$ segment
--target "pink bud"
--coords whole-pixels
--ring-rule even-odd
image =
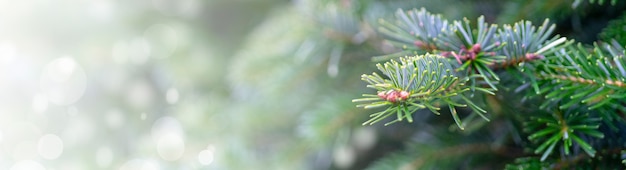
[[[414,44],[416,47],[423,48],[426,46],[425,43],[424,43],[420,41],[415,41]]]
[[[481,45],[479,44],[474,44],[470,50],[472,52],[477,53],[481,51]]]
[[[526,59],[529,60],[533,60],[546,58],[544,56],[539,54],[533,53],[527,53],[525,56]]]
[[[451,53],[446,51],[442,52],[441,51],[440,55],[445,57],[449,57]]]
[[[388,95],[392,95],[390,94],[395,93],[395,91],[393,90],[389,90],[384,94]]]
[[[399,95],[402,100],[406,100],[409,96],[409,93],[405,91],[401,91],[399,94]]]
[[[385,92],[379,92],[377,95],[382,99],[386,99],[386,98],[387,94],[386,96]]]
[[[476,53],[469,53],[467,57],[465,58],[469,58],[471,60],[475,60],[476,58]]]
[[[392,102],[396,102],[397,98],[398,97],[396,93],[392,93],[388,95],[386,99],[388,101]]]

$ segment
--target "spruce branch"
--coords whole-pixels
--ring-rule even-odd
[[[477,29],[473,29],[470,25],[470,21],[465,17],[462,22],[460,21],[454,21],[452,31],[445,32],[445,36],[440,36],[437,40],[444,46],[443,49],[442,55],[449,57],[453,57],[462,66],[457,69],[459,71],[465,71],[467,75],[471,78],[471,87],[479,86],[477,82],[483,82],[491,87],[494,91],[498,89],[495,86],[499,80],[498,75],[488,66],[494,63],[502,62],[505,57],[497,55],[496,51],[502,48],[502,45],[494,41],[495,33],[498,27],[494,24],[490,25],[484,21],[484,17],[482,16],[477,19]]]
[[[577,105],[583,105],[591,110],[602,108],[609,110],[625,111],[623,99],[626,95],[626,61],[624,58],[624,51],[618,52],[620,48],[619,44],[615,43],[611,45],[601,45],[605,47],[603,48],[596,44],[591,51],[585,48],[580,44],[560,50],[552,55],[541,61],[538,67],[537,78],[540,79],[539,84],[540,88],[539,93],[545,96],[549,101],[543,104],[541,108],[547,108],[556,105],[561,109],[565,109]]]
[[[521,75],[525,84],[521,87],[531,87],[537,92],[539,88],[535,74],[537,71],[535,62],[532,61],[544,59],[546,55],[553,53],[556,49],[560,49],[569,45],[574,41],[567,41],[566,38],[560,38],[556,36],[549,38],[555,28],[554,24],[550,25],[548,20],[546,19],[540,27],[534,27],[530,21],[520,21],[512,25],[504,25],[498,32],[496,43],[502,43],[503,47],[498,52],[498,54],[507,57],[502,62],[491,65],[491,68],[496,69],[514,69],[518,72],[513,74]]]
[[[400,9],[397,10],[396,15],[397,20],[391,23],[381,19],[379,20],[380,28],[380,32],[394,45],[401,48],[406,51],[418,51],[421,53],[432,53],[438,50],[438,47],[436,39],[444,32],[450,32],[450,27],[448,21],[442,18],[441,15],[435,15],[428,12],[423,8],[419,10],[415,9],[407,11]]]
[[[468,97],[459,94],[469,90],[470,97],[477,91],[493,94],[500,79],[494,70],[504,67],[517,66],[523,63],[544,58],[543,56],[549,54],[562,47],[568,45],[565,38],[554,37],[550,38],[555,26],[549,24],[548,19],[538,28],[528,21],[523,21],[500,28],[494,24],[488,24],[482,16],[476,20],[476,28],[473,28],[471,22],[467,19],[450,23],[439,15],[432,14],[423,9],[419,10],[415,9],[407,11],[397,10],[395,22],[379,21],[381,26],[380,31],[391,43],[405,50],[399,54],[411,54],[430,53],[439,54],[442,58],[449,58],[454,66],[444,70],[432,70],[439,73],[430,72],[429,74],[444,74],[455,73],[456,80],[448,79],[443,81],[462,81],[462,83],[450,83],[450,85],[463,86],[459,91],[446,91],[455,95],[432,96],[435,89],[417,90],[414,86],[430,87],[430,85],[413,83],[414,78],[428,72],[431,66],[427,64],[408,64],[418,60],[400,59],[401,63],[392,61],[377,67],[389,78],[386,79],[375,73],[363,76],[363,80],[370,83],[369,87],[377,89],[378,95],[363,95],[367,98],[354,100],[357,102],[371,102],[373,103],[358,106],[367,108],[388,107],[384,110],[371,115],[372,119],[364,124],[373,124],[395,113],[397,114],[397,120],[392,122],[401,121],[405,118],[412,123],[411,113],[419,109],[427,108],[438,115],[440,108],[431,103],[435,101],[442,101],[448,105],[456,123],[462,129],[462,124],[456,113],[455,106],[467,106],[450,99],[454,96],[461,101],[471,101]],[[538,86],[536,81],[534,65],[528,65],[529,69],[520,68],[522,73],[526,73],[536,91],[538,91]],[[466,102],[470,108],[484,118],[485,111],[472,102]],[[414,103],[415,98],[421,99],[418,103]],[[416,71],[418,75],[411,75]]]
[[[601,119],[592,117],[588,114],[580,114],[577,112],[569,112],[563,113],[560,109],[550,114],[543,114],[537,117],[533,117],[526,123],[525,131],[534,132],[528,136],[528,139],[534,142],[541,143],[534,151],[535,154],[543,153],[540,160],[545,161],[547,157],[553,153],[559,144],[564,155],[569,155],[572,147],[577,146],[586,152],[589,156],[594,157],[596,151],[588,142],[582,139],[588,137],[603,138],[604,134],[598,130]]]
[[[543,59],[549,49],[553,48],[561,44],[565,41],[565,38],[559,38],[556,36],[548,40],[549,37],[555,29],[555,24],[549,25],[549,20],[546,19],[540,27],[534,27],[530,21],[520,21],[512,25],[505,25],[500,29],[499,29],[496,43],[504,43],[503,47],[498,52],[499,55],[507,56],[506,61],[514,61],[501,63],[502,67],[515,66],[521,62],[530,61],[538,59]]]
[[[550,37],[556,26],[549,24],[549,20],[545,20],[541,26],[535,28],[530,21],[521,21],[511,25],[498,26],[494,24],[488,24],[482,16],[477,19],[474,25],[466,18],[461,21],[455,21],[449,22],[438,15],[431,14],[422,8],[420,11],[415,9],[405,12],[399,9],[396,14],[397,20],[392,23],[381,20],[380,32],[387,37],[390,42],[405,51],[395,54],[373,58],[377,61],[382,58],[391,58],[400,54],[422,54],[426,52],[438,54],[455,59],[461,66],[455,71],[464,71],[469,78],[472,92],[474,87],[486,85],[496,92],[497,89],[495,85],[499,83],[499,78],[495,70],[512,67],[517,68],[529,79],[534,89],[538,91],[535,75],[534,65],[523,65],[531,61],[540,59],[558,49],[568,46],[571,42],[567,42],[565,38],[559,38],[558,36]]]
[[[475,104],[468,98],[462,94],[470,89],[465,83],[470,79],[461,77],[455,71],[455,63],[450,61],[442,56],[430,54],[400,58],[400,62],[392,60],[383,64],[377,64],[378,69],[384,74],[384,77],[376,73],[369,75],[363,75],[362,80],[367,82],[369,87],[377,90],[377,94],[363,94],[364,98],[352,100],[355,102],[368,102],[370,103],[357,105],[366,109],[386,107],[384,110],[370,115],[371,119],[362,124],[371,125],[395,114],[398,118],[384,125],[386,125],[407,119],[408,123],[413,121],[412,113],[420,109],[428,109],[439,116],[441,108],[440,105],[448,107],[457,125],[460,129],[464,129],[463,124],[456,111],[455,107],[470,107],[475,113],[488,120],[484,114],[486,111]],[[491,89],[476,87],[477,90],[487,93],[492,94]]]

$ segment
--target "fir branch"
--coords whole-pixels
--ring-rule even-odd
[[[454,21],[450,24],[439,15],[434,15],[422,9],[405,12],[399,10],[396,14],[397,19],[394,24],[381,20],[380,22],[383,27],[379,30],[395,45],[405,50],[400,54],[420,54],[425,52],[436,53],[455,59],[461,66],[455,71],[464,71],[469,78],[473,92],[476,86],[488,85],[492,90],[497,91],[496,85],[500,79],[494,70],[511,67],[515,67],[531,79],[532,86],[538,91],[537,84],[534,78],[534,66],[516,67],[527,62],[544,58],[544,56],[568,45],[565,38],[550,37],[556,26],[549,24],[548,19],[539,27],[534,27],[530,21],[520,21],[512,25],[505,25],[499,28],[494,24],[487,24],[482,16],[478,18],[475,24],[477,28],[472,28],[469,20],[465,18],[461,21]],[[388,58],[390,56],[383,56],[373,59]]]
[[[528,21],[521,21],[510,26],[506,25],[502,28],[498,29],[497,25],[485,23],[484,17],[479,17],[476,22],[477,28],[472,28],[468,19],[461,21],[453,21],[451,25],[439,15],[434,15],[423,9],[419,10],[415,9],[405,12],[399,9],[396,13],[397,20],[393,23],[382,20],[380,30],[395,45],[402,48],[407,53],[433,52],[455,60],[459,65],[448,70],[432,70],[431,74],[440,76],[449,72],[461,72],[459,79],[465,81],[461,83],[448,83],[452,85],[463,85],[467,84],[472,95],[477,91],[481,91],[491,94],[496,90],[500,79],[494,70],[500,66],[507,67],[530,61],[544,58],[543,56],[554,52],[554,48],[558,49],[568,44],[565,38],[554,37],[549,39],[555,27],[546,20],[538,29]],[[363,80],[369,82],[369,86],[378,90],[378,95],[363,96],[367,98],[354,100],[358,102],[372,102],[365,105],[358,105],[365,108],[388,107],[384,110],[371,115],[372,119],[364,124],[372,124],[396,113],[398,122],[406,118],[412,123],[411,113],[417,110],[426,108],[438,114],[439,107],[429,103],[436,100],[447,103],[457,125],[462,128],[462,124],[456,113],[455,106],[467,106],[484,118],[485,111],[463,95],[457,96],[468,104],[455,103],[451,98],[457,94],[440,97],[434,91],[407,91],[408,88],[415,90],[415,86],[428,87],[432,85],[412,83],[416,77],[427,76],[419,71],[429,72],[428,64],[414,65],[408,70],[399,66],[408,62],[404,58],[401,64],[393,61],[377,67],[389,78],[385,79],[375,73],[371,75],[364,75]],[[530,77],[533,86],[538,92],[538,85],[534,77],[535,69],[530,64],[528,70],[521,66],[520,71]],[[418,68],[418,75],[412,75],[413,68]],[[419,103],[413,103],[417,99],[421,99]],[[489,86],[488,90],[482,86]],[[465,91],[459,91],[454,93],[461,93]],[[410,98],[411,102],[407,102]]]
[[[595,45],[590,54],[581,44],[560,50],[539,63],[537,77],[539,79],[540,89],[537,93],[545,95],[549,101],[543,104],[541,108],[545,108],[556,105],[561,109],[563,109],[582,104],[592,110],[599,108],[606,108],[622,110],[626,110],[621,99],[626,96],[626,74],[624,52],[616,52],[620,47],[615,44],[603,47],[607,50],[603,50],[599,45]]]
[[[541,26],[537,28],[529,21],[520,21],[512,25],[505,25],[500,29],[499,29],[496,43],[504,43],[503,47],[498,51],[498,55],[502,55],[507,57],[506,61],[513,61],[524,62],[544,58],[545,53],[549,49],[561,44],[566,40],[563,38],[554,37],[548,40],[549,37],[555,29],[555,24],[549,25],[549,20],[546,19]],[[516,66],[518,64],[505,64],[508,65],[512,65]]]
[[[600,118],[590,118],[589,114],[580,114],[576,112],[570,113],[563,113],[558,110],[550,114],[544,114],[537,117],[532,117],[526,124],[525,131],[534,132],[528,136],[528,139],[534,142],[540,143],[533,153],[538,154],[543,153],[540,160],[542,161],[546,160],[548,156],[553,153],[558,144],[562,149],[561,150],[564,155],[569,155],[574,143],[585,151],[589,156],[594,157],[596,152],[587,141],[582,139],[581,135],[598,138],[603,138],[604,134],[598,131]]]
[[[498,90],[495,86],[499,80],[498,75],[488,66],[494,63],[501,62],[505,59],[504,56],[496,55],[496,51],[503,47],[498,43],[494,42],[495,34],[497,27],[495,24],[490,25],[484,21],[484,17],[480,16],[477,21],[477,29],[473,29],[470,25],[470,21],[466,18],[462,21],[454,21],[454,26],[451,32],[446,32],[446,36],[442,36],[437,40],[444,46],[443,49],[442,55],[449,57],[454,57],[459,64],[463,64],[456,70],[459,71],[463,70],[471,79],[471,87],[473,88],[478,86],[478,84],[483,82],[491,87],[492,90]]]
[[[447,20],[442,19],[441,15],[434,15],[428,12],[423,7],[419,10],[415,9],[407,11],[406,12],[400,9],[397,10],[396,15],[397,19],[395,22],[391,23],[381,19],[379,22],[381,26],[379,30],[390,41],[396,46],[408,51],[420,51],[420,53],[435,52],[438,48],[436,39],[444,32],[451,30]]]
[[[576,83],[590,85],[595,85],[602,84],[611,85],[622,88],[626,88],[626,83],[623,82],[618,80],[605,80],[604,82],[600,82],[596,83],[594,80],[582,78],[582,77],[571,76],[559,75],[549,74],[545,74],[540,76],[544,79],[557,79],[563,81],[571,81],[572,83]]]
[[[376,73],[372,73],[372,75],[363,75],[361,79],[369,83],[368,87],[376,89],[377,95],[368,94],[362,95],[366,98],[356,99],[352,102],[368,102],[370,103],[357,105],[366,109],[385,107],[387,108],[382,111],[370,115],[371,119],[362,124],[374,124],[396,113],[397,119],[384,125],[386,125],[406,119],[410,122],[414,121],[411,114],[420,109],[428,109],[439,116],[441,108],[438,103],[443,103],[444,107],[447,105],[457,125],[460,129],[464,129],[463,125],[456,111],[455,107],[470,107],[475,113],[488,120],[483,114],[487,112],[475,104],[468,98],[462,95],[471,88],[465,85],[469,78],[460,78],[454,70],[455,68],[451,62],[445,58],[438,55],[427,54],[418,56],[400,58],[400,62],[392,60],[383,64],[377,64],[378,69],[386,76],[384,77]],[[487,93],[493,94],[492,90],[478,87],[477,90]]]

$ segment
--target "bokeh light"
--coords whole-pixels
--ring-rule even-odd
[[[46,134],[39,139],[38,144],[38,152],[41,157],[47,159],[55,159],[59,157],[63,152],[63,141],[57,136],[53,134]]]
[[[52,61],[46,65],[42,74],[40,87],[42,92],[46,95],[46,99],[55,104],[60,105],[69,105],[74,103],[80,99],[84,93],[86,88],[86,76],[81,66],[71,57],[62,57]]]
[[[23,160],[14,164],[10,169],[11,170],[45,170],[46,168],[41,164],[35,161],[31,160]]]
[[[260,1],[144,0],[129,1],[117,0],[26,0],[14,1],[0,0],[0,169],[21,170],[111,170],[228,169],[246,169],[262,167],[281,167],[279,160],[287,162],[296,169],[308,157],[307,152],[300,152],[287,160],[277,150],[298,149],[296,145],[300,140],[291,127],[305,108],[313,104],[306,96],[310,94],[321,94],[311,82],[320,70],[325,79],[328,74],[339,77],[343,70],[336,65],[342,58],[335,56],[329,68],[313,55],[317,49],[311,40],[301,48],[299,42],[310,32],[295,33],[285,26],[278,33],[266,34],[262,32],[274,16],[277,7],[293,9],[294,2],[277,0]],[[346,165],[354,161],[354,148],[344,147],[332,152]],[[373,131],[363,131],[357,138],[362,141],[357,149],[370,147],[376,143]],[[273,34],[284,35],[284,40],[259,41],[259,36],[280,37]],[[302,55],[294,58],[280,58],[299,48]],[[290,10],[281,17],[303,17]],[[308,71],[293,71],[291,67],[302,68]],[[305,28],[311,25],[306,23],[296,28]],[[297,65],[290,66],[289,62],[298,60]],[[269,60],[278,62],[276,67]]]

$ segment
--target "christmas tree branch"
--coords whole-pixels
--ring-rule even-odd
[[[542,109],[556,104],[559,108],[564,109],[579,104],[584,104],[591,110],[602,107],[609,107],[615,109],[623,110],[623,106],[618,106],[624,103],[620,100],[626,95],[626,76],[624,55],[623,50],[620,54],[611,49],[620,48],[620,47],[607,46],[604,50],[596,44],[591,52],[579,44],[579,45],[566,48],[557,52],[538,63],[538,71],[537,76],[540,80],[541,89],[537,91],[551,101],[543,104]],[[559,95],[554,92],[559,90]]]
[[[386,124],[386,125],[406,119],[410,122],[413,122],[412,113],[420,109],[428,109],[439,116],[440,104],[448,107],[457,125],[460,129],[464,129],[463,124],[456,111],[455,107],[468,107],[487,121],[489,120],[482,114],[487,112],[475,104],[468,98],[462,95],[471,89],[466,84],[469,78],[460,78],[459,73],[456,72],[454,64],[442,56],[429,54],[416,56],[400,58],[400,62],[392,60],[383,64],[378,64],[377,67],[383,73],[385,77],[375,73],[371,75],[363,75],[362,79],[369,83],[368,87],[378,90],[376,95],[370,94],[362,95],[366,98],[356,99],[352,102],[368,102],[370,103],[357,105],[366,109],[386,107],[384,110],[370,115],[371,119],[363,123],[371,125],[395,114],[397,115],[396,119]],[[490,89],[478,87],[473,89],[490,94],[494,94]]]
[[[420,10],[415,9],[404,12],[400,9],[396,14],[397,20],[393,22],[380,21],[380,32],[385,35],[392,44],[404,50],[401,54],[422,54],[426,52],[438,54],[457,61],[461,65],[456,71],[465,71],[467,76],[471,78],[470,85],[474,87],[484,84],[489,86],[494,90],[498,90],[495,86],[499,80],[498,75],[493,71],[512,67],[519,68],[521,73],[525,73],[527,77],[532,77],[532,68],[522,67],[522,63],[527,63],[531,61],[542,59],[547,55],[570,44],[564,39],[557,36],[549,38],[556,26],[550,24],[546,19],[541,26],[535,27],[528,21],[521,21],[511,25],[504,25],[500,27],[494,24],[485,23],[484,17],[479,17],[476,22],[477,28],[473,28],[469,20],[455,21],[450,22],[437,15],[432,14],[423,9]],[[390,56],[382,56],[374,59],[385,58],[393,58]],[[532,81],[536,90],[536,82]]]
[[[564,113],[559,110],[546,114],[542,114],[537,117],[533,117],[526,123],[525,131],[535,132],[528,136],[529,140],[540,143],[540,144],[535,150],[535,154],[543,153],[541,157],[541,161],[546,160],[549,155],[553,153],[557,145],[561,145],[562,149],[564,155],[569,155],[571,147],[574,147],[573,143],[575,143],[586,152],[589,156],[593,157],[596,152],[589,143],[581,139],[581,135],[598,138],[603,138],[604,134],[598,130],[601,119],[592,117],[588,114],[580,114],[576,112],[570,113]]]

